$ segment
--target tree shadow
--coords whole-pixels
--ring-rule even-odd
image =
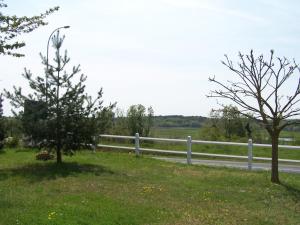
[[[298,202],[300,201],[300,189],[298,188],[296,188],[290,185],[285,183],[281,183],[281,187],[282,185],[294,199],[297,203]]]
[[[28,179],[31,182],[39,182],[45,180],[54,180],[58,178],[64,178],[70,176],[77,176],[84,173],[88,174],[92,174],[96,176],[100,176],[102,174],[115,174],[115,172],[105,167],[100,165],[88,164],[81,164],[74,162],[64,162],[59,164],[52,162],[47,162],[45,163],[36,163],[23,166],[19,167],[11,168],[0,169],[0,181],[8,179],[12,177],[20,177]]]

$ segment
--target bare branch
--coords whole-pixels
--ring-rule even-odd
[[[274,129],[278,129],[277,123],[286,119],[300,115],[300,108],[295,106],[300,102],[300,79],[298,82],[295,90],[293,94],[286,99],[288,100],[283,103],[284,96],[279,93],[286,82],[294,73],[297,68],[299,70],[297,63],[291,64],[289,60],[284,57],[282,58],[277,58],[274,62],[274,52],[272,49],[269,59],[265,60],[262,54],[256,58],[251,50],[249,55],[244,55],[239,52],[238,56],[240,60],[236,67],[226,54],[225,56],[225,61],[221,62],[238,77],[238,81],[228,81],[224,83],[215,79],[215,77],[208,79],[212,82],[218,85],[221,89],[212,91],[208,97],[228,99],[237,104],[241,113],[246,116],[251,112],[252,114],[251,118],[263,124],[270,133],[272,133]],[[252,104],[253,99],[257,103],[257,107]]]

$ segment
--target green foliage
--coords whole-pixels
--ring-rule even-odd
[[[155,116],[154,119],[154,126],[157,127],[173,127],[173,128],[178,127],[182,127],[189,128],[187,127],[194,128],[200,128],[206,120],[206,118],[201,116],[191,116],[173,115],[169,115],[165,116]]]
[[[20,57],[25,56],[22,54],[15,51],[25,46],[25,42],[20,42],[16,40],[20,34],[25,33],[29,33],[41,26],[48,25],[44,20],[46,17],[59,9],[59,7],[55,7],[48,10],[46,12],[36,16],[29,17],[25,16],[19,17],[14,15],[14,16],[5,15],[1,12],[1,8],[8,7],[0,0],[0,55],[11,55],[16,57]]]
[[[133,136],[138,133],[142,136],[149,136],[152,127],[154,122],[154,112],[151,106],[147,110],[144,106],[140,104],[137,105],[133,105],[129,107],[126,114],[119,108],[112,112],[106,112],[108,118],[112,118],[112,123],[108,122],[107,126],[109,129],[105,130],[112,134],[121,135],[129,135]]]
[[[149,136],[151,127],[153,126],[153,118],[154,112],[152,108],[153,107],[149,107],[146,112],[146,108],[143,105],[140,104],[136,105],[131,105],[127,112],[127,124],[130,136],[131,135],[135,135],[135,133],[139,133],[140,136]]]
[[[236,107],[230,105],[223,108],[224,109],[216,110],[211,110],[210,115],[210,119],[206,121],[202,129],[202,132],[206,139],[211,140],[221,140],[226,139],[230,140],[239,138],[246,137],[246,133],[245,128],[247,122],[246,118],[241,115]]]
[[[53,47],[55,50],[55,57],[52,63],[42,56],[42,61],[46,68],[47,84],[45,86],[45,78],[39,76],[33,77],[32,73],[26,69],[23,77],[28,81],[33,93],[28,95],[23,95],[21,88],[14,87],[14,93],[5,90],[7,98],[11,100],[13,107],[24,109],[19,115],[22,119],[24,127],[25,134],[30,135],[31,139],[36,143],[43,141],[45,146],[51,149],[55,149],[57,153],[57,161],[61,162],[61,150],[66,154],[72,154],[73,150],[77,150],[84,144],[89,144],[94,142],[94,136],[98,134],[99,130],[99,120],[104,118],[100,116],[114,109],[115,104],[104,107],[101,100],[103,92],[101,87],[96,98],[93,99],[85,93],[85,82],[87,77],[80,73],[80,66],[74,66],[70,72],[65,71],[70,60],[66,50],[61,56],[61,48],[65,37],[60,37],[59,32],[52,37]]]
[[[0,151],[3,147],[4,143],[3,143],[5,136],[4,120],[3,119],[3,98],[1,93],[0,95]]]
[[[205,124],[204,125],[200,131],[203,137],[203,139],[207,140],[216,141],[220,141],[225,139],[222,132],[219,127],[215,126],[209,122]]]
[[[7,137],[4,142],[5,147],[10,148],[15,148],[19,147],[20,142],[18,138],[16,137]]]
[[[122,135],[129,135],[129,132],[127,124],[127,118],[124,112],[119,108],[117,108],[114,113],[113,121],[113,125],[111,130],[111,134]]]
[[[98,133],[100,134],[109,133],[112,131],[114,123],[114,118],[115,114],[113,110],[113,107],[105,107],[104,109],[97,114],[97,121],[96,126],[99,128]]]
[[[20,138],[22,137],[24,133],[23,131],[23,127],[21,119],[17,117],[13,116],[11,117],[3,117],[4,126],[5,130],[5,136],[8,137],[15,137]]]
[[[26,99],[24,102],[24,112],[22,113],[21,120],[24,131],[24,134],[28,137],[30,137],[30,140],[34,142],[33,146],[34,145],[42,141],[42,140],[47,138],[47,126],[46,122],[47,114],[47,106],[45,102],[41,100],[32,100]]]
[[[234,135],[241,137],[247,136],[246,135],[245,130],[244,128],[246,124],[244,123],[245,119],[246,118],[243,118],[236,107],[229,105],[230,106],[226,106],[221,110],[222,112],[221,120],[222,120],[225,132],[225,136],[226,138],[230,138]]]
[[[8,117],[3,117],[3,98],[1,93],[0,98],[0,149],[2,149],[4,145],[7,147],[12,148],[17,147],[19,144],[19,136],[20,138],[22,132],[20,126],[20,124],[17,119]],[[7,137],[9,138],[4,138]]]

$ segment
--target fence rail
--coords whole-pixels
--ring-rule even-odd
[[[223,158],[242,159],[248,159],[248,169],[251,170],[252,168],[252,161],[255,160],[271,161],[271,158],[261,157],[253,157],[253,147],[266,147],[270,148],[273,146],[269,144],[260,144],[252,143],[252,139],[248,139],[248,143],[228,142],[212,141],[196,140],[192,140],[191,136],[188,136],[187,139],[176,139],[160,138],[144,137],[140,137],[138,133],[134,136],[130,136],[108,135],[104,134],[100,135],[100,138],[106,138],[121,139],[134,140],[134,147],[117,146],[113,145],[99,144],[97,145],[98,147],[129,150],[134,150],[137,156],[142,152],[152,152],[170,154],[186,155],[188,164],[192,164],[192,155],[199,156],[219,157]],[[192,144],[205,144],[224,145],[239,146],[243,146],[248,148],[248,156],[234,155],[218,154],[206,153],[192,152]],[[140,140],[144,140],[164,142],[181,143],[187,143],[187,150],[183,151],[165,150],[160,149],[140,148]],[[296,150],[300,150],[300,146],[279,145],[279,148],[291,149]],[[300,160],[283,159],[279,159],[279,162],[283,162],[300,163]]]

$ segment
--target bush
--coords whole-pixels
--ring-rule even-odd
[[[19,139],[15,137],[9,137],[5,139],[4,143],[5,147],[10,148],[15,148],[19,146]]]
[[[54,159],[54,155],[50,153],[47,151],[42,151],[36,154],[36,160],[44,160],[42,161],[52,160]]]

